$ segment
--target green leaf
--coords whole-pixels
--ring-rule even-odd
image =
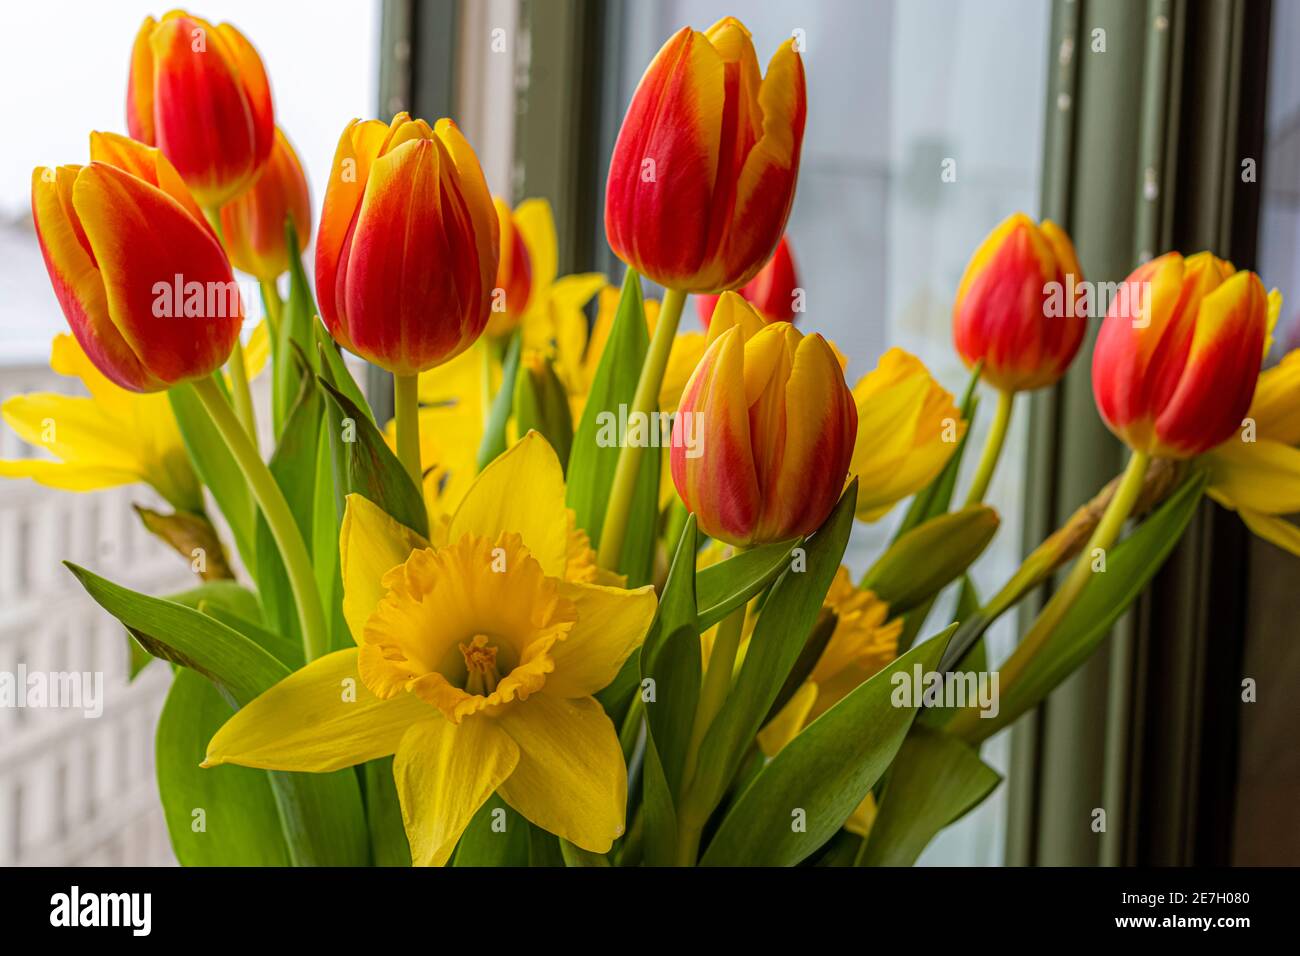
[[[314,378],[304,373],[299,379],[300,390],[269,465],[269,470],[282,492],[305,543],[310,548],[313,523],[313,503],[317,449],[317,435],[322,409],[322,402]],[[294,640],[302,638],[291,586],[278,546],[263,515],[259,511],[256,534],[258,590],[267,623],[277,632]]]
[[[360,387],[348,369],[337,345],[320,322],[315,322],[314,327],[319,359],[317,366],[320,370],[319,374],[334,388],[349,398],[371,423],[377,425],[373,411]]]
[[[249,620],[222,606],[201,600],[195,609],[215,619],[253,641],[291,670],[301,668],[304,664],[304,651],[301,641],[281,633],[268,630],[259,624]]]
[[[326,613],[330,634],[330,650],[339,650],[352,646],[353,642],[342,612],[342,588],[339,549],[340,528],[343,510],[343,499],[335,493],[333,472],[333,453],[330,440],[330,418],[323,415],[318,425],[318,434],[314,489],[312,493],[312,528],[310,537],[313,566],[318,588]]]
[[[648,730],[645,760],[645,813],[644,857],[648,865],[672,865],[676,843],[676,817],[673,800],[681,787],[683,770],[699,694],[702,672],[702,655],[695,615],[696,597],[695,588],[696,527],[693,515],[684,529],[653,620],[639,654],[641,678],[653,681],[654,700],[644,703]]]
[[[530,836],[528,822],[494,793],[474,816],[461,837],[451,863],[456,867],[516,867],[529,865]]]
[[[170,600],[195,609],[202,603],[216,606],[255,623],[260,623],[264,619],[256,593],[232,580],[216,580],[203,583],[193,588],[165,596]]]
[[[1193,472],[1171,496],[1130,535],[1106,553],[1106,572],[1093,574],[1059,626],[1014,682],[1001,689],[999,715],[977,721],[978,740],[983,740],[1037,705],[1096,650],[1106,637],[1114,623],[1143,590],[1180,539],[1197,508],[1208,480],[1205,472]]]
[[[698,616],[700,630],[705,631],[722,620],[732,611],[756,596],[790,565],[793,551],[803,543],[801,539],[762,545],[739,553],[723,561],[699,570],[696,580],[699,608]]]
[[[423,536],[428,537],[428,521],[422,494],[395,456],[374,424],[356,404],[322,378],[321,382],[330,412],[331,445],[334,459],[334,485],[340,497],[355,492],[375,503],[396,520]]]
[[[891,615],[904,613],[930,600],[965,571],[985,549],[996,533],[1000,522],[997,512],[987,505],[975,504],[951,513],[944,513],[929,519],[897,538],[865,574],[860,586],[873,592],[890,606]]]
[[[916,664],[925,672],[933,671],[952,632],[952,628],[918,646],[863,683],[798,733],[759,773],[748,788],[734,801],[705,852],[701,866],[795,865],[818,850],[839,830],[893,761],[915,717],[916,709],[893,705],[893,674],[911,674]],[[792,828],[792,810],[804,810],[805,831]]]
[[[212,681],[232,706],[241,707],[288,675],[290,671],[259,645],[211,617],[172,601],[143,595],[113,583],[71,563],[65,563],[94,600],[120,620],[152,655],[195,671]],[[327,774],[272,772],[271,779],[287,840],[296,865],[364,865],[368,859],[364,811],[356,775],[349,769]]]
[[[182,866],[288,866],[291,861],[269,777],[265,771],[233,766],[200,769],[209,739],[235,713],[217,689],[196,672],[181,668],[176,673],[159,721],[156,739],[156,768],[159,793],[174,853]]]
[[[977,752],[958,739],[929,727],[918,721],[908,735],[890,769],[877,814],[857,864],[865,866],[911,866],[938,832],[962,816],[989,795],[1002,779],[997,772],[982,762]]]
[[[502,362],[502,378],[500,387],[491,404],[477,456],[477,469],[481,471],[507,449],[507,429],[512,410],[516,379],[518,374],[522,344],[522,334],[517,330],[509,340]],[[483,342],[481,348],[493,348],[492,342]]]
[[[207,413],[192,386],[187,383],[171,386],[167,394],[185,446],[196,473],[204,485],[208,488],[230,527],[237,551],[251,574],[256,570],[254,543],[256,510],[244,475]]]
[[[299,402],[304,380],[310,380],[315,373],[318,359],[314,338],[316,306],[299,256],[289,256],[289,295],[281,314],[276,346],[273,352],[272,381],[272,404],[274,435],[283,439],[295,406]],[[291,220],[286,225],[286,239],[289,249],[298,249],[297,235]],[[305,365],[299,357],[307,359]]]
[[[628,269],[625,275],[617,311],[574,436],[573,447],[566,475],[566,504],[575,510],[578,526],[586,530],[594,546],[598,548],[607,504],[620,451],[619,443],[598,440],[602,429],[602,414],[612,414],[618,419],[620,406],[630,408],[649,343],[640,278],[634,270]],[[643,490],[639,482],[632,513],[636,517],[644,504],[640,496]],[[627,537],[632,540],[634,532],[630,524]],[[656,501],[650,504],[651,511],[658,511]]]
[[[750,743],[755,737],[813,629],[846,548],[853,525],[857,485],[855,478],[821,528],[806,541],[806,567],[796,564],[781,573],[765,601],[742,664],[722,708],[709,727],[701,744],[697,772],[690,788],[698,795],[700,806],[712,810],[721,799]]]
[[[894,540],[929,519],[946,512],[949,508],[970,433],[969,427],[958,443],[951,458],[933,482],[915,496],[904,519],[895,533]],[[973,422],[978,406],[977,388],[984,360],[980,360],[972,370],[960,406],[961,419],[968,423]]]
[[[386,867],[411,867],[409,843],[405,831],[399,800],[393,775],[393,757],[386,757],[367,762],[361,770],[365,786],[366,812],[374,866]]]
[[[555,371],[553,359],[547,357],[524,362],[516,378],[514,413],[518,435],[524,435],[535,429],[546,438],[563,466],[567,467],[573,440],[573,426],[568,393]]]

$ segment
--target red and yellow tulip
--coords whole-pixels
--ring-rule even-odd
[[[221,208],[220,218],[224,241],[233,266],[262,280],[273,281],[288,269],[291,255],[300,255],[311,240],[311,207],[306,177],[295,151],[281,130],[277,129],[270,158],[250,188]],[[286,220],[293,221],[299,247],[291,252],[286,246]]]
[[[1187,459],[1226,441],[1241,427],[1254,395],[1269,326],[1270,300],[1258,277],[1206,252],[1185,258],[1173,251],[1141,266],[1128,277],[1112,303],[1097,339],[1093,359],[1093,387],[1098,409],[1110,429],[1136,452],[1159,457]]]
[[[113,383],[136,392],[159,391],[177,383],[209,375],[228,359],[243,321],[242,303],[226,255],[175,168],[160,151],[115,134],[91,133],[91,165],[35,169],[32,180],[32,208],[38,238],[53,288],[76,339],[96,367]]]
[[[341,135],[323,205],[316,251],[316,286],[321,319],[339,344],[371,362],[399,375],[411,375],[444,363],[474,344],[487,325],[498,266],[499,220],[474,151],[452,121],[443,118],[434,127],[401,112],[391,123],[352,121]]]
[[[783,233],[795,191],[806,113],[803,65],[792,39],[781,46],[762,77],[748,30],[737,20],[728,16],[703,33],[684,27],[665,44],[648,68],[633,97],[613,151],[607,187],[606,230],[611,249],[627,264],[668,288],[688,292],[712,292],[740,287],[753,278],[773,253]]]
[[[791,250],[788,236],[783,236],[774,254],[756,276],[738,290],[739,294],[748,301],[765,321],[794,321],[799,311],[797,298],[800,293],[798,272]],[[695,297],[697,313],[703,325],[708,328],[719,298],[716,294],[700,294]]]
[[[1003,392],[1032,390],[1052,384],[1062,376],[1075,357],[1087,327],[1082,276],[1069,236],[1048,219],[1038,224],[1021,212],[1002,221],[986,238],[969,261],[959,286],[953,308],[953,332],[955,347],[969,369],[983,359],[982,378]]]
[[[133,139],[160,148],[184,179],[202,207],[216,208],[250,186],[271,154],[275,130],[273,105],[269,83],[260,57],[246,38],[231,24],[214,25],[178,9],[157,21],[148,16],[138,31],[132,50],[127,98],[127,127]]]
[[[713,321],[716,327],[725,308],[745,317],[716,336],[685,387],[674,424],[671,459],[673,481],[686,507],[696,514],[703,533],[739,547],[781,540],[812,532],[821,525],[842,493],[857,430],[857,414],[836,353],[819,334],[805,336],[789,323],[766,324],[733,292],[723,296]],[[760,329],[747,337],[746,327]]]

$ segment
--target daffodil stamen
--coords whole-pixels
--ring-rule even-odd
[[[495,691],[500,678],[497,666],[497,647],[490,645],[488,635],[477,634],[469,644],[461,643],[459,649],[463,655],[468,676],[464,688],[470,694],[486,696]]]

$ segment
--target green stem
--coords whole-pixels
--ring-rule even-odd
[[[1005,694],[1056,630],[1091,578],[1095,551],[1107,551],[1118,538],[1127,519],[1140,496],[1150,457],[1145,453],[1133,451],[1116,491],[1083,551],[1079,555],[1063,583],[1054,593],[1006,662],[999,669],[1001,692]],[[978,710],[967,707],[958,712],[948,726],[950,732],[960,736],[968,736],[978,724]]]
[[[712,809],[701,804],[707,798],[701,795],[695,780],[700,748],[708,729],[722,708],[730,689],[736,658],[743,633],[747,605],[743,604],[728,615],[718,626],[700,694],[694,719],[683,771],[679,808],[677,862],[680,866],[693,866],[696,861],[702,829]]]
[[[422,468],[420,450],[419,423],[418,374],[404,375],[394,374],[394,406],[396,425],[397,456],[418,490],[422,487]]]
[[[241,469],[264,516],[284,562],[298,614],[307,662],[322,656],[328,650],[328,635],[312,563],[304,541],[282,492],[252,442],[244,431],[214,378],[210,377],[193,381],[195,390],[209,416]]]
[[[283,303],[279,295],[277,286],[274,280],[268,279],[260,279],[260,285],[270,332],[273,342],[277,341],[282,315]]]
[[[983,452],[966,501],[967,506],[982,503],[1003,449],[1013,408],[1015,392],[1000,390],[994,419],[984,447]]]
[[[645,448],[624,442],[621,448],[601,529],[597,564],[604,569],[616,571],[620,563],[640,464]],[[655,409],[661,385],[686,298],[686,293],[672,289],[666,289],[657,324],[642,368],[628,417],[639,412],[647,415]]]
[[[244,356],[242,341],[238,336],[226,365],[231,381],[232,399],[237,420],[256,448],[258,439],[254,409]],[[219,207],[204,208],[204,213],[223,251],[225,253],[224,236],[221,224]]]

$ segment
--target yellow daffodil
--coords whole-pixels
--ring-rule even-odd
[[[1300,513],[1300,349],[1288,353],[1279,364],[1261,373],[1245,424],[1237,435],[1202,456],[1210,474],[1209,496],[1224,506],[1236,510],[1254,534],[1300,556],[1300,529],[1282,516]]]
[[[824,601],[824,609],[837,615],[834,631],[808,677],[782,709],[758,734],[759,746],[768,757],[774,756],[802,729],[895,659],[903,622],[902,618],[889,619],[889,607],[871,592],[853,587],[846,567],[840,567]],[[874,818],[875,806],[869,793],[844,826],[854,834],[865,836]]]
[[[858,433],[849,471],[860,478],[856,514],[862,521],[875,521],[887,513],[897,502],[924,488],[940,473],[953,453],[966,428],[951,394],[938,385],[920,360],[902,349],[892,348],[881,357],[875,370],[863,377],[853,389],[858,415]]]
[[[4,420],[27,444],[50,451],[58,460],[32,458],[0,462],[0,477],[30,478],[45,486],[72,491],[88,491],[140,482],[148,483],[177,510],[194,512],[202,509],[201,489],[185,449],[166,394],[130,392],[111,382],[92,364],[71,334],[59,334],[53,339],[50,363],[56,374],[80,379],[91,397],[76,397],[52,393],[36,393],[9,397],[0,408]]]
[[[592,695],[608,684],[642,640],[656,609],[653,589],[625,590],[582,582],[590,557],[572,553],[560,464],[542,436],[531,432],[480,473],[449,520],[427,542],[362,497],[349,496],[340,539],[345,617],[358,646],[321,657],[268,690],[237,713],[210,741],[205,767],[228,763],[270,769],[324,773],[395,753],[394,774],[414,863],[439,866],[447,861],[470,818],[494,792],[532,823],[591,852],[606,852],[625,826],[626,772],[615,728]]]

